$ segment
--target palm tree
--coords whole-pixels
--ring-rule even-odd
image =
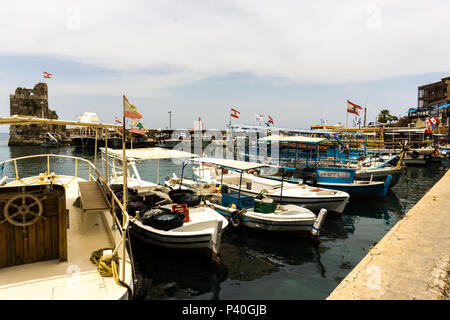
[[[399,119],[395,116],[391,115],[389,110],[387,109],[382,109],[380,113],[377,118],[379,123],[389,123],[393,121],[397,121]]]

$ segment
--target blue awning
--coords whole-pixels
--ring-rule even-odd
[[[415,109],[407,111],[407,113],[411,113],[412,112],[420,110],[418,109]]]
[[[439,109],[450,106],[450,104],[446,104],[446,105],[441,106],[437,109]]]

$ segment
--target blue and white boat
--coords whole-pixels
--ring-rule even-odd
[[[392,180],[392,176],[388,175],[385,181],[376,181],[368,180],[370,181],[355,180],[356,170],[352,168],[317,167],[316,172],[316,185],[319,187],[330,188],[347,192],[352,198],[357,197],[377,197],[383,199],[385,199],[390,184]]]

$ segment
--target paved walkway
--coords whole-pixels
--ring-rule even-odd
[[[385,236],[363,259],[327,298],[331,300],[342,299],[340,300],[355,299],[359,300],[380,299],[390,300],[409,299],[434,300],[441,299],[448,299],[449,292],[448,273],[450,269],[450,170],[444,176]]]

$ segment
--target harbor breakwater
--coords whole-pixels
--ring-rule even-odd
[[[343,280],[327,298],[329,300],[415,300],[437,300],[449,298],[450,244],[450,172],[448,171],[423,197],[377,244],[372,247],[368,253],[361,261]]]

